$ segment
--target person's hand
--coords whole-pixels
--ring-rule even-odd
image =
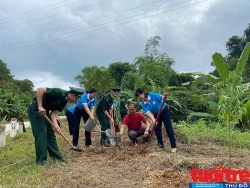
[[[95,121],[95,117],[94,116],[90,116],[90,120]]]
[[[59,134],[60,135],[61,134],[61,130],[59,126],[56,126],[55,128],[55,132]]]
[[[118,132],[117,135],[119,137],[124,133]]]
[[[157,125],[158,121],[157,123],[155,119],[152,120],[153,125]]]
[[[114,119],[112,118],[110,118],[110,122],[113,123],[114,123]]]
[[[162,96],[168,96],[168,93],[165,89],[162,94],[164,95]]]
[[[147,137],[149,134],[150,133],[146,130],[145,129],[144,136],[145,137]]]
[[[46,110],[41,106],[37,108],[39,109],[38,110],[40,114],[41,115],[45,115],[46,114]]]

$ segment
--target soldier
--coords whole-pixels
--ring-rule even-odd
[[[128,113],[128,107],[126,103],[126,100],[125,96],[121,96],[120,99],[121,99],[120,102],[120,110],[121,120],[122,122],[124,118]]]
[[[58,148],[56,140],[55,131],[59,134],[61,133],[61,130],[57,123],[56,116],[57,112],[63,110],[63,109],[69,100],[72,103],[76,102],[80,96],[84,93],[84,89],[78,88],[70,87],[70,91],[63,90],[58,88],[37,88],[37,96],[33,98],[33,99],[28,107],[28,113],[34,138],[35,138],[36,160],[37,165],[47,166],[47,152],[49,153],[50,157],[59,161],[65,162],[64,158],[61,154]],[[50,117],[54,125],[54,130],[52,127],[43,117],[45,114]],[[49,110],[51,112],[49,115]]]
[[[120,91],[120,89],[114,88],[112,88],[111,91],[104,95],[100,101],[97,106],[96,113],[96,114],[101,125],[101,130],[104,131],[105,131],[111,127],[110,124],[110,123],[114,123],[114,119],[112,118],[110,114],[110,110],[113,104],[113,101],[114,97],[118,96]],[[102,133],[101,136],[100,144],[106,147],[109,147],[109,144],[105,133]]]

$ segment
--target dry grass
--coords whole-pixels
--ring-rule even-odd
[[[194,167],[201,169],[209,169],[215,166],[222,165],[226,167],[229,163],[229,159],[227,156],[227,150],[222,146],[218,146],[209,141],[204,141],[190,144],[181,144],[178,137],[178,150],[176,154],[171,154],[168,138],[164,135],[166,150],[160,149],[156,146],[155,137],[146,150],[140,155],[139,153],[145,145],[139,140],[139,146],[133,146],[131,141],[125,135],[119,145],[108,148],[103,147],[99,145],[100,134],[96,133],[92,133],[93,148],[88,148],[84,147],[84,135],[82,128],[79,143],[84,152],[77,152],[69,149],[69,145],[58,136],[60,148],[64,156],[68,161],[67,163],[51,162],[51,167],[46,169],[42,169],[39,180],[34,178],[28,174],[24,182],[15,187],[45,187],[66,188],[71,187],[90,188],[94,187],[103,188],[124,187],[122,188],[161,187],[165,188],[183,187],[187,187],[191,181],[191,177],[188,171]],[[233,168],[240,169],[250,166],[249,156],[250,152],[247,150],[237,150],[233,156]],[[64,134],[71,140],[71,138],[64,130]],[[13,187],[12,183],[4,187]]]

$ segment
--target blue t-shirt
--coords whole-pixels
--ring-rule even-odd
[[[82,105],[87,104],[89,109],[94,107],[96,106],[96,102],[97,102],[96,98],[95,98],[91,100],[89,98],[89,94],[87,93],[83,94],[78,100],[76,106],[81,109],[84,109],[84,106]]]
[[[75,106],[71,106],[66,109],[69,110],[74,116],[74,111],[76,106],[74,105]]]
[[[143,101],[141,102],[141,106],[144,112],[146,113],[151,112],[153,114],[158,114],[158,112],[160,109],[160,107],[162,103],[163,96],[157,93],[150,93],[148,96],[149,102],[147,103]],[[164,103],[162,110],[166,107],[166,104]]]

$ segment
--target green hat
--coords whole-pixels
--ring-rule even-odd
[[[121,90],[122,89],[116,88],[111,88],[111,90],[115,93],[113,94],[118,95]]]
[[[120,99],[126,98],[126,96],[122,95],[121,94]]]
[[[76,95],[80,96],[84,93],[84,89],[80,88],[73,87],[69,87],[70,89],[70,91],[69,92]]]

